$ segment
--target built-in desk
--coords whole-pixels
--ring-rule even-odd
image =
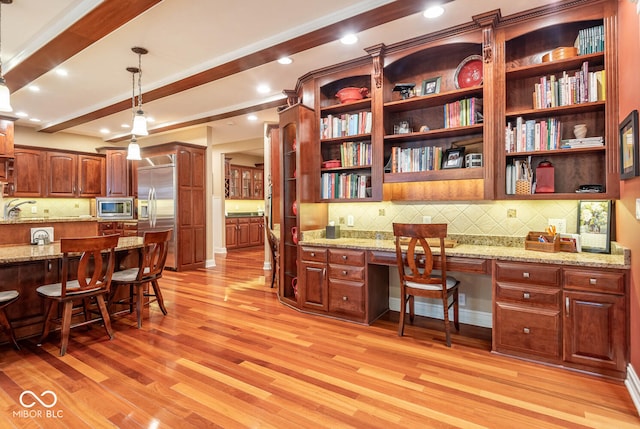
[[[527,250],[522,246],[468,244],[462,237],[459,244],[446,250],[448,271],[469,273],[488,276],[492,285],[493,351],[499,353],[620,378],[625,378],[628,359],[628,303],[630,251],[612,243],[612,254],[580,253],[550,253]],[[395,243],[389,238],[351,237],[328,239],[305,233],[298,247],[298,293],[294,301],[282,301],[303,311],[366,324],[372,323],[389,309],[388,266],[396,266]],[[432,248],[436,261],[437,266],[440,248]]]
[[[18,290],[20,294],[19,300],[6,309],[8,317],[11,322],[18,339],[41,334],[44,315],[44,300],[37,294],[36,290],[39,286],[60,281],[62,255],[59,241],[46,245],[10,245],[0,246],[0,290]],[[139,250],[143,244],[143,237],[121,237],[116,248],[116,269],[123,269],[138,266]],[[0,335],[0,343],[8,341],[2,331]]]

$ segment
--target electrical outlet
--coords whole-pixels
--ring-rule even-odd
[[[379,216],[385,216],[385,209],[379,209]]]
[[[507,212],[507,218],[516,218],[517,214],[516,209],[508,209]]]
[[[35,205],[31,207],[31,213],[33,214],[37,214],[37,205],[36,207]]]
[[[432,217],[430,216],[422,216],[422,223],[427,224],[433,223],[432,222]]]
[[[354,219],[353,215],[348,215],[347,218],[347,226],[349,227],[353,227],[354,225]]]
[[[466,295],[463,293],[459,293],[458,300],[458,304],[461,306],[466,306]]]

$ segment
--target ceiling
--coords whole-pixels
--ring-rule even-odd
[[[29,116],[18,119],[17,125],[32,127],[42,133],[65,132],[100,138],[110,144],[125,146],[130,137],[127,127],[132,121],[132,75],[125,68],[138,65],[138,56],[130,50],[136,45],[149,50],[142,58],[143,110],[155,120],[149,124],[150,135],[162,135],[186,128],[211,127],[212,144],[260,139],[264,122],[277,122],[276,106],[287,103],[281,90],[295,88],[298,78],[312,71],[365,55],[365,48],[382,43],[391,44],[472,20],[473,15],[500,8],[503,16],[562,0],[443,0],[445,12],[439,19],[425,19],[421,13],[433,0],[244,0],[238,1],[200,0],[14,0],[12,4],[2,6],[2,70],[12,94],[13,115],[23,112]],[[357,33],[359,40],[355,45],[343,45],[337,40],[348,32]],[[275,60],[287,54],[294,60],[291,65],[281,65]],[[271,88],[265,95],[255,91],[261,83]],[[58,76],[56,69],[67,70],[67,77]],[[246,118],[252,112],[259,118],[252,122]],[[40,87],[38,92],[30,90],[33,85]]]

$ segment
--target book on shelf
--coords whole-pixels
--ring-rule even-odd
[[[582,55],[595,53],[604,51],[605,38],[604,27],[603,25],[599,25],[593,27],[580,30],[578,33],[577,41],[578,55]]]
[[[337,115],[328,115],[320,119],[320,139],[336,138],[371,133],[372,125],[372,113],[363,111],[356,113],[348,113]]]
[[[371,196],[371,174],[346,173],[326,172],[321,174],[321,199],[345,199],[366,198]]]
[[[540,121],[530,120],[526,120],[521,117],[517,117],[514,125],[510,120],[505,127],[505,153],[529,152],[551,150],[559,149],[561,145],[561,133],[562,129],[560,121],[556,118],[548,118]]]
[[[475,125],[481,123],[483,119],[482,112],[483,100],[480,98],[473,97],[449,103],[444,105],[444,128],[449,128]]]
[[[602,136],[596,136],[594,137],[590,137],[569,139],[565,139],[561,141],[561,148],[576,148],[599,147],[604,146],[604,140]]]
[[[593,71],[589,71],[588,61],[584,61],[580,69],[571,74],[564,70],[558,78],[554,75],[539,77],[539,83],[534,84],[534,89],[532,94],[533,108],[538,109],[551,108],[591,102],[604,101],[606,98],[606,75],[605,70]]]
[[[340,151],[341,167],[348,167],[367,166],[372,164],[372,147],[370,142],[343,142],[340,146]]]
[[[442,148],[437,146],[428,146],[424,147],[413,148],[391,147],[391,173],[404,173],[425,171],[440,170],[442,162],[443,152]]]

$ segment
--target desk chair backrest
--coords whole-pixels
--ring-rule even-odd
[[[446,292],[446,284],[442,281],[446,276],[445,239],[447,235],[447,224],[406,224],[394,223],[393,228],[395,239],[397,264],[399,272],[404,281],[425,284],[441,284]],[[440,267],[441,275],[433,276],[434,261],[433,254],[429,245],[429,239],[436,239],[440,249]],[[407,245],[406,257],[401,246]]]

